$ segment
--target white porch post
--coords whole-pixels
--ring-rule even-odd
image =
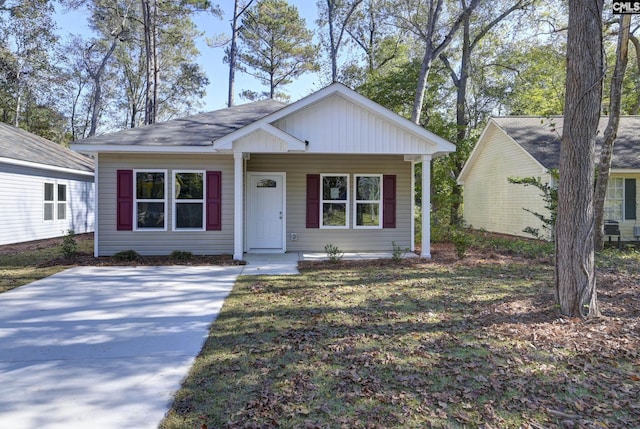
[[[415,222],[416,224],[415,217],[415,203],[416,205],[415,196],[415,188],[416,184],[415,179],[415,170],[416,163],[413,161],[411,161],[411,195],[410,202],[411,200],[410,214],[411,218],[410,223],[411,228],[410,229],[411,238],[410,243],[410,251],[413,252],[415,251]]]
[[[234,153],[234,247],[233,260],[243,260],[244,238],[244,225],[243,202],[244,187],[243,186],[244,173],[243,164],[243,153]]]
[[[421,257],[431,259],[430,248],[430,232],[431,227],[430,222],[430,212],[431,208],[430,195],[430,185],[431,155],[422,155],[422,205],[422,244]]]

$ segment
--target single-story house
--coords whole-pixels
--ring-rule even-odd
[[[92,232],[94,227],[94,164],[92,160],[65,147],[16,127],[0,122],[0,200],[2,204],[2,217],[0,221],[0,245],[64,236],[71,229],[76,233]]]
[[[560,142],[563,130],[563,117],[509,117],[498,117],[490,119],[459,176],[458,183],[463,186],[464,198],[464,220],[473,228],[519,236],[530,236],[522,231],[527,227],[541,228],[541,222],[524,208],[536,213],[547,214],[540,190],[534,187],[508,183],[508,177],[539,177],[546,183],[554,184],[548,170],[557,170],[559,166]],[[640,234],[638,226],[638,194],[635,186],[640,176],[640,116],[624,116],[621,117],[613,154],[611,172],[605,203],[605,220],[618,221],[622,241],[636,240]],[[602,117],[599,122],[596,155],[599,158],[599,150],[608,118]]]
[[[144,255],[163,255],[178,250],[201,254],[233,254],[234,259],[241,260],[246,252],[323,251],[328,243],[344,251],[392,251],[394,242],[402,248],[414,248],[414,165],[423,162],[426,173],[422,180],[422,200],[429,207],[430,159],[456,150],[453,144],[379,105],[337,82],[289,105],[273,100],[264,100],[79,141],[71,148],[95,155],[97,190],[95,256],[106,256],[130,249]],[[430,257],[430,227],[422,228],[422,256]],[[425,225],[430,225],[427,212]]]

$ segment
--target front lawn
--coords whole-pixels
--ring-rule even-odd
[[[392,261],[307,264],[299,277],[242,277],[227,300],[205,346],[161,427],[165,429],[192,428],[396,428],[640,428],[640,292],[639,253],[607,253],[600,257],[598,284],[602,318],[584,321],[559,317],[553,299],[553,267],[548,258],[530,259],[484,248],[462,261],[434,250],[434,261]]]

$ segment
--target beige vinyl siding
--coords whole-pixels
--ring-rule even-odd
[[[99,226],[98,235],[99,245],[98,252],[99,256],[108,256],[123,250],[134,250],[142,255],[169,255],[173,250],[189,251],[196,255],[229,254],[233,253],[233,157],[229,155],[160,155],[148,154],[100,154],[99,159]],[[168,170],[168,194],[166,211],[167,231],[116,231],[116,223],[117,173],[118,169],[142,170],[147,169]],[[173,231],[173,173],[178,170],[191,170],[222,171],[222,231]]]
[[[619,225],[622,241],[636,241],[633,230],[634,226],[640,225],[640,211],[638,201],[639,196],[640,198],[640,173],[611,173],[610,178],[636,179],[636,219],[632,219],[620,221]],[[616,237],[612,237],[612,240],[616,240]]]
[[[320,155],[298,154],[279,155],[253,154],[247,164],[247,172],[286,172],[286,196],[287,206],[286,245],[287,251],[323,251],[326,244],[336,245],[343,251],[391,251],[393,241],[402,248],[410,247],[411,213],[411,163],[404,161],[402,156],[359,155]],[[343,173],[350,175],[350,203],[349,229],[306,229],[306,174]],[[396,229],[353,229],[353,198],[354,174],[396,174]],[[291,241],[291,233],[297,233],[297,241]]]
[[[464,182],[464,221],[474,228],[494,232],[527,237],[532,237],[522,231],[528,226],[540,228],[542,223],[534,216],[522,208],[526,208],[538,213],[547,213],[540,191],[535,187],[512,184],[507,181],[508,177],[539,177],[548,182],[549,177],[538,163],[500,129],[492,125],[483,136],[484,141]]]
[[[70,229],[78,233],[92,232],[94,228],[94,190],[93,177],[51,171],[12,165],[0,164],[0,195],[2,219],[0,223],[0,245],[58,237],[65,235]],[[57,185],[67,185],[67,202],[66,219],[60,220],[54,217],[52,221],[44,221],[44,183],[54,183],[54,192],[57,192]]]
[[[414,154],[425,153],[425,144],[424,140],[394,124],[385,118],[340,96],[335,96],[318,103],[311,105],[275,122],[274,126],[296,137],[302,141],[308,141],[307,153],[381,154],[392,153]]]

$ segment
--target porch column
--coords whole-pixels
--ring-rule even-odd
[[[430,196],[430,187],[431,155],[422,155],[422,214],[421,212],[422,219],[422,244],[421,257],[431,259],[430,246],[430,213],[431,209]]]
[[[243,154],[241,153],[234,153],[234,235],[234,245],[233,260],[243,260],[244,234],[243,194],[243,181],[244,177],[243,160]]]

